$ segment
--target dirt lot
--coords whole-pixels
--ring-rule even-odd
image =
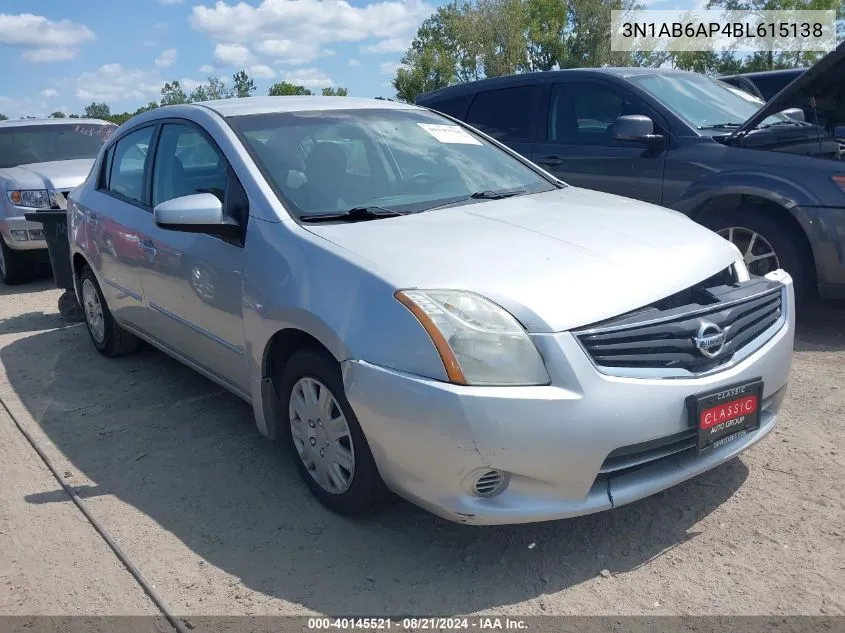
[[[0,287],[0,396],[177,614],[471,614],[845,614],[845,309],[845,305],[822,306],[807,313],[799,329],[791,386],[779,426],[767,439],[737,460],[675,489],[609,513],[561,522],[501,528],[476,528],[447,523],[405,503],[366,521],[348,521],[323,510],[301,484],[293,466],[274,445],[257,434],[247,405],[160,353],[149,349],[114,362],[97,355],[83,326],[63,323],[55,309],[59,292],[43,281],[16,288]],[[69,499],[6,414],[0,417],[0,614],[79,613],[154,614],[154,606]]]

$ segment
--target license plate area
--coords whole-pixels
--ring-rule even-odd
[[[692,426],[697,429],[697,445],[698,451],[708,450],[725,444],[739,438],[760,427],[763,386],[762,379],[754,379],[708,392],[691,396],[687,400]]]

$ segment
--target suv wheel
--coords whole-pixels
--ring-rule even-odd
[[[27,281],[31,278],[32,268],[31,262],[25,253],[13,250],[5,243],[4,239],[0,235],[0,279],[7,285],[13,285],[22,283]]]
[[[345,395],[338,363],[324,354],[310,350],[301,350],[293,354],[285,365],[277,384],[290,452],[304,481],[314,495],[328,508],[340,514],[357,515],[369,512],[381,505],[388,497],[387,490],[379,474],[366,439]]]
[[[90,268],[86,266],[81,273],[79,280],[81,299],[81,303],[90,337],[96,349],[106,357],[115,357],[127,354],[137,349],[139,341],[136,337],[119,326],[114,319],[110,311],[94,274]]]
[[[739,249],[752,276],[762,276],[779,268],[786,270],[793,277],[796,299],[799,303],[807,299],[812,290],[813,264],[811,257],[807,255],[787,228],[767,215],[753,211],[735,211],[737,212],[713,214],[704,218],[702,223],[709,228],[730,241]]]

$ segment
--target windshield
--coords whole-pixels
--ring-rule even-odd
[[[535,193],[555,189],[553,184],[510,155],[441,116],[424,110],[360,109],[278,113],[234,117],[229,120],[249,147],[271,183],[300,217],[336,213],[359,207],[378,207],[395,211],[416,212],[447,204],[461,202],[480,192],[503,194]]]
[[[102,146],[117,126],[106,124],[51,124],[49,125],[16,126],[0,128],[0,168],[5,168],[34,163],[90,158],[95,158]]]
[[[764,104],[760,99],[705,75],[692,74],[658,74],[629,77],[629,81],[646,91],[680,116],[697,129],[739,126],[759,110]],[[761,121],[760,125],[766,125],[792,122],[786,115],[776,114]]]

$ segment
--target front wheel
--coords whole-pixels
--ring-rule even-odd
[[[343,515],[360,515],[374,510],[389,498],[387,490],[379,474],[367,441],[344,392],[340,371],[336,362],[324,354],[309,350],[302,350],[293,354],[286,364],[279,380],[279,395],[286,421],[288,445],[301,476],[313,494],[329,509]]]
[[[813,279],[813,262],[811,257],[802,246],[802,235],[796,235],[780,222],[759,212],[740,210],[736,212],[712,214],[704,218],[703,224],[737,246],[752,277],[765,275],[780,268],[789,273],[793,279],[796,301],[801,302],[808,298],[812,291]]]
[[[0,235],[0,279],[7,285],[14,285],[26,282],[31,278],[33,270],[33,265],[31,260],[27,257],[27,253],[13,250],[5,243],[4,239]]]

